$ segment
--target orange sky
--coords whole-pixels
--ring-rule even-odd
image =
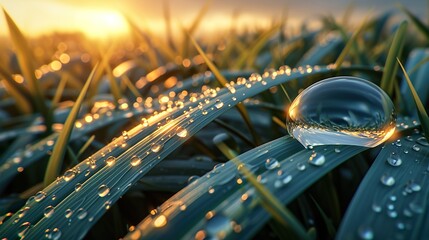
[[[0,0],[0,5],[6,9],[26,35],[32,35],[46,33],[54,30],[71,31],[82,31],[91,37],[105,37],[125,34],[128,30],[121,13],[126,14],[142,27],[148,27],[153,31],[164,32],[163,1],[147,0]],[[288,16],[289,23],[299,22],[304,20],[315,19],[319,16],[331,13],[340,17],[344,14],[345,9],[350,5],[350,0],[328,0],[324,1],[304,0],[214,0],[211,4],[200,30],[205,32],[220,28],[227,29],[230,25],[230,21],[234,12],[239,12],[238,24],[250,26],[254,25],[263,26],[268,25],[273,18],[279,19],[285,12]],[[204,0],[169,0],[170,11],[173,19],[185,25],[190,23],[204,4]],[[368,9],[383,10],[394,7],[392,0],[360,0],[353,3],[354,9],[353,19],[360,19]],[[419,0],[398,0],[422,16],[426,13],[427,1]],[[4,22],[4,18],[0,16],[0,34],[7,34],[7,29]]]

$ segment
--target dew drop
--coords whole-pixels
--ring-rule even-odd
[[[336,148],[334,149],[335,153],[340,153],[342,151],[338,148]]]
[[[319,154],[315,152],[313,152],[308,161],[311,164],[315,166],[322,166],[325,162],[325,156],[321,154]]]
[[[117,159],[113,156],[109,156],[105,161],[107,166],[111,166],[115,164],[116,160]]]
[[[141,158],[137,157],[139,156],[134,155],[131,159],[130,164],[133,166],[137,166],[141,164]]]
[[[302,163],[297,163],[296,166],[299,171],[304,171],[306,169],[306,165]]]
[[[69,181],[75,177],[76,173],[73,169],[69,169],[71,170],[67,170],[64,174],[63,177],[65,181]]]
[[[23,238],[29,229],[31,225],[31,223],[29,222],[24,222],[23,225],[22,223],[18,229],[18,237]]]
[[[77,183],[75,186],[75,191],[77,192],[82,188],[82,184],[81,183]]]
[[[98,194],[100,197],[104,197],[110,192],[110,188],[105,185],[101,185],[98,189]]]
[[[414,144],[412,147],[413,150],[417,152],[420,151],[420,147],[418,145]]]
[[[34,200],[37,202],[39,202],[43,200],[44,198],[45,200],[46,194],[46,193],[42,191],[37,192],[34,196]]]
[[[65,216],[66,218],[70,218],[73,214],[73,210],[69,209],[68,208],[65,212]]]
[[[142,117],[141,122],[140,124],[144,127],[150,126],[149,125],[149,121],[145,118],[143,118]]]
[[[268,158],[267,160],[266,158],[265,165],[266,169],[270,170],[280,167],[280,164],[277,159],[273,158]]]
[[[218,109],[222,108],[224,104],[223,103],[223,102],[218,99],[217,99],[215,103],[215,107]]]
[[[152,145],[151,150],[152,152],[156,153],[160,151],[163,147],[163,145],[158,143],[154,143],[156,144]]]
[[[54,207],[52,206],[47,206],[44,210],[44,216],[47,218],[51,217],[53,215],[54,211]]]
[[[195,175],[191,176],[190,176],[187,181],[188,184],[190,184],[194,182],[198,179],[199,179],[199,176]]]
[[[225,216],[221,214],[213,214],[215,215],[210,215],[210,216],[206,223],[205,229],[207,233],[210,237],[213,237],[219,239],[224,239],[227,233],[231,231],[232,230],[231,221]]]
[[[81,208],[79,209],[78,209],[76,213],[77,219],[81,220],[85,218],[87,215],[87,211],[85,209]]]
[[[418,143],[423,146],[429,146],[429,144],[425,137],[420,137],[415,141]]]
[[[402,164],[402,160],[399,155],[395,154],[392,153],[387,159],[387,162],[392,166],[396,167],[401,165]]]
[[[53,240],[59,240],[61,236],[62,233],[61,232],[58,228],[54,228],[51,232],[51,229],[46,229],[45,234],[45,238]]]
[[[393,176],[391,176],[384,174],[380,179],[381,183],[385,185],[386,186],[393,186],[395,184],[395,180]]]
[[[395,120],[394,105],[386,93],[374,84],[368,81],[354,77],[343,76],[332,78],[317,82],[303,91],[298,96],[292,103],[287,115],[287,124],[288,132],[300,142],[303,146],[330,145],[335,144],[374,147],[380,144],[386,140],[394,133],[395,127]]]
[[[179,127],[176,129],[176,135],[181,138],[185,138],[187,136],[188,132],[186,129]]]
[[[157,216],[156,216],[154,220],[153,219],[153,223],[154,227],[159,228],[164,227],[167,223],[168,221],[165,215],[161,214]]]
[[[369,240],[374,239],[374,234],[372,229],[368,226],[361,226],[360,228],[359,226],[358,233],[359,237],[364,240]]]

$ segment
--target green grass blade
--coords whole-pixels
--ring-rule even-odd
[[[109,81],[110,87],[111,92],[115,99],[115,103],[116,101],[118,103],[121,98],[122,100],[122,94],[115,77],[112,71],[112,69],[109,63],[109,59],[108,59],[107,55],[111,55],[107,53],[102,58],[102,63],[106,73]]]
[[[429,180],[426,176],[427,170],[429,149],[425,140],[423,146],[420,140],[416,140],[423,137],[419,134],[403,137],[399,139],[401,145],[397,144],[387,144],[381,151],[360,185],[352,201],[349,206],[341,225],[337,237],[339,239],[391,239],[399,237],[405,239],[424,239],[428,231],[424,224],[427,223],[429,191]],[[394,163],[391,159],[396,159],[396,164],[389,164]]]
[[[391,97],[393,93],[393,83],[395,79],[397,73],[397,69],[396,58],[399,58],[401,55],[405,41],[407,28],[407,22],[403,20],[400,25],[394,36],[393,40],[390,47],[384,67],[384,72],[380,83],[380,87]]]
[[[52,126],[53,120],[50,109],[46,106],[43,92],[41,87],[36,78],[35,73],[35,68],[33,64],[33,57],[30,49],[24,36],[21,32],[18,27],[8,13],[3,8],[3,13],[4,13],[9,30],[12,41],[15,47],[15,50],[21,70],[26,81],[28,81],[29,86],[36,108],[41,114],[43,116],[46,123],[48,133],[50,131]]]
[[[203,58],[205,62],[209,68],[215,76],[217,81],[224,87],[229,86],[228,82],[218,69],[201,48],[197,42],[190,36],[189,37],[190,39],[193,45],[194,45],[198,52]],[[242,104],[243,103],[240,103],[236,105],[237,109],[245,122],[252,135],[253,139],[257,145],[261,142],[258,135],[255,130],[251,121],[248,113],[246,109]],[[234,87],[229,87],[228,89],[234,94],[236,90],[235,91]]]
[[[59,176],[63,160],[64,155],[67,149],[67,146],[79,111],[92,80],[94,76],[94,74],[98,67],[98,64],[92,71],[87,80],[74,104],[74,105],[68,116],[63,128],[56,142],[51,156],[49,160],[44,179],[44,185],[47,186],[55,180]]]
[[[399,59],[397,59],[398,62],[404,74],[406,81],[411,92],[413,96],[414,101],[418,111],[419,120],[420,120],[422,127],[423,130],[427,139],[429,138],[429,117],[425,109],[425,107],[421,101],[409,77],[405,69]]]
[[[79,159],[79,158],[92,143],[94,141],[95,137],[95,135],[92,135],[79,150],[76,155],[76,158]]]
[[[250,184],[256,191],[258,195],[261,199],[260,203],[263,207],[278,223],[282,224],[283,227],[291,229],[293,233],[293,237],[300,239],[309,239],[302,225],[298,221],[293,214],[286,209],[283,205],[264,185],[257,181],[256,177],[254,175],[242,162],[237,156],[234,150],[230,149],[224,142],[217,142],[216,145],[222,152],[226,156],[234,163],[240,173]]]
[[[25,109],[27,113],[30,113],[32,108],[34,107],[32,103],[32,97],[30,92],[24,87],[20,84],[17,83],[12,77],[11,73],[0,65],[0,75],[2,78],[1,80],[6,82],[10,89],[11,92],[12,90],[15,98],[16,96],[17,100],[18,101],[22,101],[17,99],[22,99],[23,102],[21,107],[19,108]]]
[[[398,6],[401,11],[404,12],[411,21],[420,32],[424,35],[427,40],[429,40],[429,27],[424,24],[418,17],[411,12],[404,6],[401,4]]]
[[[55,94],[52,100],[52,106],[55,108],[57,106],[61,99],[61,97],[65,88],[66,84],[67,83],[70,76],[67,74],[62,74],[61,77],[60,83],[59,83],[57,88],[56,89]],[[53,108],[52,110],[54,110]]]

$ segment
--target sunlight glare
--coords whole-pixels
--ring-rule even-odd
[[[88,10],[83,13],[79,14],[79,21],[75,21],[76,25],[74,27],[79,30],[83,32],[88,36],[92,38],[103,38],[111,36],[117,36],[126,34],[128,30],[128,26],[126,21],[124,17],[120,13],[113,11]]]

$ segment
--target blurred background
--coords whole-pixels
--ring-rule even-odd
[[[180,24],[185,25],[190,24],[207,1],[187,0],[154,1],[150,0],[42,0],[35,1],[30,0],[0,0],[0,5],[8,11],[25,34],[31,36],[56,32],[83,32],[87,37],[100,39],[125,35],[129,31],[124,15],[133,20],[140,28],[149,30],[153,33],[162,35],[165,31],[165,6],[168,6],[173,28],[173,33],[179,29]],[[215,1],[208,1],[208,10],[196,34],[208,34],[217,31],[229,29],[233,19],[234,25],[237,29],[250,29],[256,27],[266,27],[274,20],[285,18],[290,29],[305,21],[311,28],[312,24],[318,24],[316,20],[323,16],[332,15],[339,19],[346,17],[348,21],[359,21],[370,12],[374,14],[391,10],[397,11],[396,4],[403,4],[415,14],[421,18],[427,20],[428,0],[357,0],[353,1],[347,0],[328,0],[324,1],[304,0],[271,0],[267,1],[251,0],[219,0]],[[7,28],[3,18],[0,18],[0,35],[7,36]]]

